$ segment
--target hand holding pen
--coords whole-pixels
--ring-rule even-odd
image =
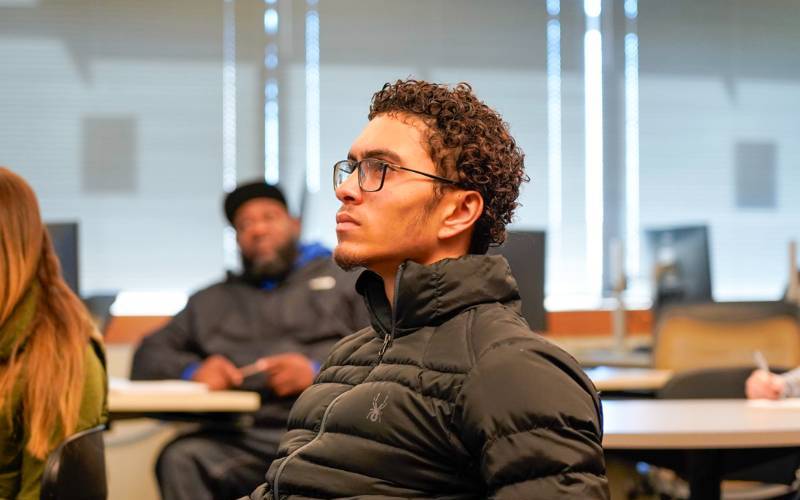
[[[759,351],[754,351],[754,358],[757,369],[750,376],[747,380],[745,390],[747,397],[751,399],[779,399],[783,397],[786,383],[783,378],[771,372],[765,356]]]
[[[279,397],[285,397],[298,394],[311,385],[316,371],[313,362],[305,356],[299,353],[286,353],[262,358],[252,363],[239,368],[239,372],[243,378],[263,373],[265,378],[266,385]]]
[[[246,378],[259,373],[265,372],[268,366],[267,360],[266,358],[262,358],[250,364],[240,367],[239,371],[242,377]]]

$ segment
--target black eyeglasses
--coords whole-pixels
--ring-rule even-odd
[[[383,186],[387,169],[402,170],[415,173],[449,185],[460,186],[459,182],[446,178],[427,173],[393,164],[377,158],[367,158],[357,161],[349,159],[340,161],[334,164],[333,175],[333,182],[334,190],[344,183],[357,169],[358,171],[358,183],[361,190],[365,192],[376,192],[381,190]]]

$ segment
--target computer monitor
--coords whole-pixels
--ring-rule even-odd
[[[546,314],[544,306],[545,266],[545,231],[508,231],[506,240],[501,246],[490,248],[488,254],[502,254],[508,261],[513,275],[517,281],[522,301],[522,314],[533,331],[542,332],[546,330]]]
[[[76,295],[80,296],[79,289],[79,258],[78,223],[74,222],[68,222],[66,223],[47,223],[46,226],[51,238],[56,253],[60,261],[63,278]]]
[[[666,304],[675,303],[712,302],[712,287],[710,266],[708,226],[692,226],[650,229],[645,231],[645,237],[649,262],[646,268],[652,271],[653,309],[657,311]]]

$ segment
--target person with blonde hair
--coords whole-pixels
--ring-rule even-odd
[[[43,468],[47,455],[67,437],[77,432],[105,423],[107,419],[107,382],[102,342],[87,310],[63,280],[59,262],[41,218],[37,200],[31,187],[19,176],[0,166],[0,498],[39,499]]]

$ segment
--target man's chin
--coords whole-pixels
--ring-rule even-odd
[[[356,268],[367,267],[367,260],[362,256],[346,248],[341,243],[334,248],[333,256],[334,260],[340,268],[346,271],[352,270]]]
[[[245,274],[254,282],[259,282],[264,280],[273,279],[281,280],[286,277],[291,270],[297,254],[297,249],[294,242],[289,242],[284,246],[275,251],[254,255],[251,259],[242,255],[243,263]]]

